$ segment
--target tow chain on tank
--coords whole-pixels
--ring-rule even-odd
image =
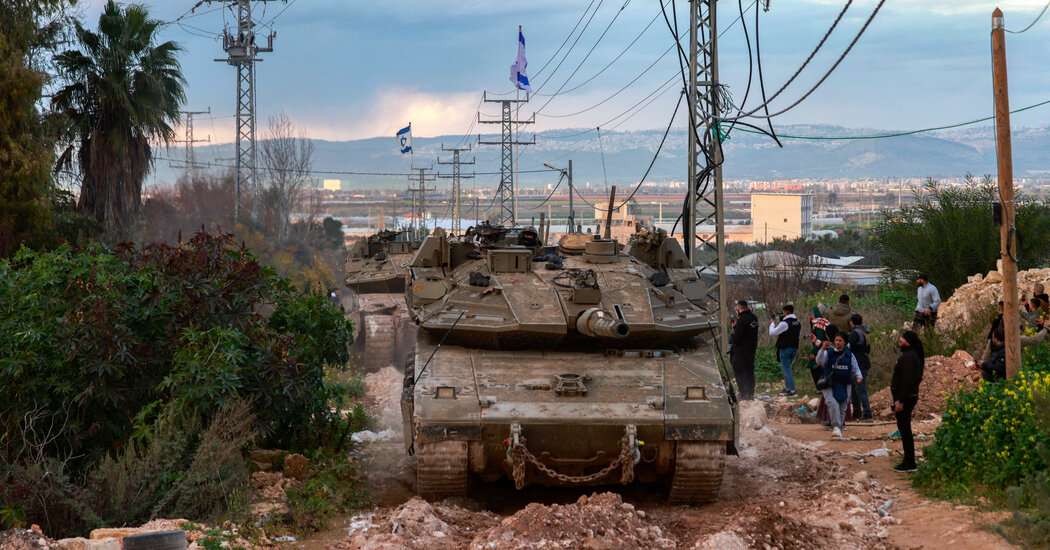
[[[527,449],[525,437],[520,433],[521,427],[517,424],[513,424],[511,430],[511,438],[507,440],[508,447],[507,460],[511,465],[516,488],[519,490],[525,487],[525,470],[526,462],[533,464],[537,469],[552,478],[565,483],[578,484],[585,484],[604,478],[622,465],[621,484],[630,484],[634,478],[634,467],[640,457],[640,452],[638,447],[644,443],[637,439],[637,429],[635,425],[627,425],[624,436],[620,440],[621,451],[618,457],[600,471],[582,476],[574,476],[558,472],[544,464]]]

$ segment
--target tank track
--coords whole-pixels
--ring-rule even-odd
[[[694,504],[717,501],[724,471],[726,445],[721,441],[679,441],[676,446],[676,463],[670,490],[669,500],[673,504]]]
[[[468,464],[467,441],[457,440],[447,440],[423,444],[417,443],[417,492],[423,497],[431,500],[457,496],[465,496],[467,492]]]

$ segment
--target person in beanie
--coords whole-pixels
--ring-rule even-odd
[[[925,273],[921,273],[916,277],[917,291],[917,302],[913,324],[913,330],[917,330],[922,327],[926,326],[933,328],[936,322],[937,316],[937,312],[941,303],[939,293],[936,287],[930,283],[928,277]]]
[[[863,380],[855,385],[851,395],[853,418],[862,421],[869,421],[873,420],[866,383],[871,365],[869,356],[870,346],[867,336],[870,332],[864,323],[861,315],[853,314],[850,320],[851,330],[848,337],[848,346],[857,361]]]
[[[782,307],[782,314],[779,320],[772,318],[769,329],[769,335],[777,337],[775,345],[778,360],[781,364],[785,387],[781,395],[791,397],[797,396],[795,383],[791,367],[798,351],[801,330],[801,326],[795,314],[793,305],[788,304]]]
[[[741,401],[754,399],[755,379],[754,370],[755,356],[757,351],[759,322],[756,316],[752,313],[746,300],[739,300],[736,307],[738,314],[733,323],[731,359]]]
[[[846,416],[846,410],[849,400],[853,381],[861,382],[862,378],[856,359],[846,346],[848,337],[845,333],[837,332],[834,337],[834,348],[825,342],[821,351],[818,355],[817,362],[823,366],[824,376],[829,383],[828,387],[822,389],[833,430],[832,437],[841,438]]]
[[[849,324],[849,319],[853,312],[850,305],[850,296],[842,293],[837,302],[832,308],[825,304],[818,304],[817,307],[821,317],[827,318],[830,322],[839,332],[848,333],[850,329]]]
[[[899,341],[901,353],[894,367],[890,387],[898,430],[901,436],[904,455],[904,460],[893,469],[898,472],[911,472],[917,470],[913,436],[911,425],[911,416],[918,399],[919,387],[923,376],[925,357],[922,342],[914,331],[906,331]]]

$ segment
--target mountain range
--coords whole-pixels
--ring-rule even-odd
[[[886,135],[894,131],[821,125],[790,125],[775,127],[781,136],[838,138],[817,140],[782,137],[782,147],[765,135],[733,129],[724,143],[724,177],[728,180],[807,180],[933,177],[958,177],[970,172],[976,174],[995,173],[995,140],[992,126],[973,126],[950,130],[878,139],[845,139],[859,136]],[[478,164],[461,168],[465,174],[477,171],[476,180],[464,180],[464,186],[494,186],[499,182],[500,146],[477,146],[477,136],[416,137],[413,141],[414,159],[400,153],[392,136],[346,141],[313,140],[315,177],[341,179],[343,188],[405,187],[410,165],[440,168],[440,173],[451,174],[451,166],[433,164],[435,158],[450,162],[452,154],[440,148],[473,145],[474,153],[463,155],[464,161],[475,156]],[[575,184],[636,184],[645,173],[664,135],[664,130],[602,132],[600,139],[595,129],[541,131],[536,136],[536,144],[519,147],[520,182],[525,186],[537,186],[556,182],[558,173],[542,169],[546,160],[562,168],[572,158]],[[1013,128],[1012,137],[1015,177],[1045,178],[1050,171],[1050,126]],[[646,181],[657,182],[685,181],[687,137],[684,127],[671,129]],[[184,170],[182,148],[156,149],[157,163],[152,183],[172,183]],[[233,162],[234,143],[195,147],[195,160],[203,168],[218,172]],[[338,172],[374,172],[394,175],[357,175]],[[444,189],[449,180],[442,179],[435,184]],[[485,135],[484,140],[498,140],[498,136]]]

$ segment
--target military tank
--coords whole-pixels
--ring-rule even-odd
[[[401,231],[381,231],[356,241],[351,247],[344,268],[344,283],[350,291],[348,311],[355,327],[354,343],[351,347],[351,355],[366,371],[373,372],[389,365],[400,367],[415,344],[416,327],[410,320],[404,298],[405,282],[408,272],[407,264],[412,258],[418,243],[398,239],[403,235]]]
[[[402,407],[407,452],[417,455],[417,491],[426,498],[465,495],[472,475],[487,483],[509,476],[519,490],[529,484],[576,486],[634,482],[666,482],[673,503],[696,503],[717,500],[727,454],[737,453],[738,409],[730,379],[718,363],[713,334],[718,322],[699,305],[705,290],[677,241],[656,229],[636,233],[627,246],[589,234],[568,234],[555,246],[544,246],[533,228],[517,230],[488,226],[475,229],[475,237],[426,237],[409,264],[410,274],[405,294],[411,316],[421,329],[414,352],[406,362]]]

